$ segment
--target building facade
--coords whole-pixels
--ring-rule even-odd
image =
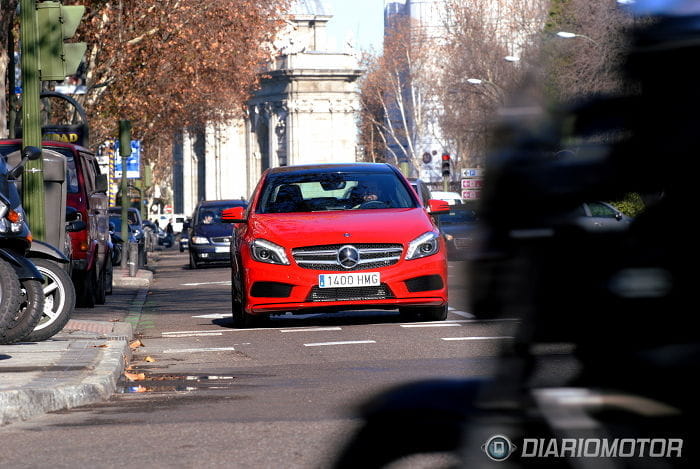
[[[356,55],[350,51],[340,52],[327,50],[326,26],[332,15],[322,0],[298,0],[289,12],[287,25],[274,44],[275,53],[261,83],[261,87],[249,100],[245,117],[222,124],[209,124],[200,132],[185,132],[177,143],[174,157],[174,192],[175,212],[191,213],[199,200],[250,198],[263,170],[272,167],[313,163],[350,162],[357,160],[357,116],[359,105],[357,82],[361,72]]]

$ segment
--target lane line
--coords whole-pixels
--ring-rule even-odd
[[[345,341],[331,342],[309,343],[303,345],[309,347],[323,346],[340,345],[364,344],[377,343],[373,340],[358,340],[356,341]]]
[[[182,286],[192,286],[213,285],[231,285],[231,281],[230,280],[228,281],[221,281],[205,282],[193,283],[189,283],[179,284]]]
[[[401,324],[400,327],[405,328],[418,328],[441,327],[463,327],[458,323],[453,322],[449,323],[438,323],[416,324]]]
[[[164,335],[161,337],[165,338],[169,338],[192,337],[207,337],[215,335],[225,335],[221,332],[191,332],[187,334],[172,334]]]
[[[485,340],[503,340],[512,339],[515,337],[509,336],[494,336],[492,337],[459,337],[443,338],[440,340],[449,341],[464,341]]]
[[[222,319],[226,318],[231,317],[230,313],[226,314],[222,313],[214,313],[212,314],[201,315],[191,316],[194,318],[216,319]]]
[[[222,347],[220,348],[201,348],[179,349],[168,349],[163,351],[162,353],[172,354],[177,353],[189,353],[210,352],[231,351],[235,351],[234,347]]]
[[[306,332],[329,331],[338,331],[342,330],[341,327],[319,327],[315,328],[311,328],[289,329],[281,329],[278,331],[284,333],[291,332]]]
[[[474,319],[475,317],[474,315],[470,313],[457,310],[450,310],[450,312],[459,316],[470,319]]]

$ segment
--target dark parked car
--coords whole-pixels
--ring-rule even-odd
[[[477,211],[472,207],[468,205],[455,205],[450,207],[450,212],[444,214],[438,215],[440,230],[445,240],[448,256],[448,260],[452,261],[457,260],[464,260],[468,259],[470,253],[474,249],[476,238],[478,219]]]
[[[134,241],[138,243],[138,251],[139,265],[146,265],[147,261],[147,257],[145,243],[145,232],[141,217],[140,211],[133,207],[129,207],[127,213],[128,222],[131,232],[130,237],[133,236],[132,242]],[[117,217],[119,220],[117,232],[121,234],[121,216],[122,210],[120,206],[109,208],[110,221],[114,222]]]
[[[602,202],[588,202],[581,205],[574,214],[577,218],[576,224],[588,231],[609,231],[624,230],[628,228],[633,218],[624,214],[610,204]]]
[[[221,223],[222,211],[229,208],[238,207],[247,207],[247,202],[240,200],[212,200],[200,202],[195,210],[189,231],[189,244],[188,242],[190,268],[195,269],[203,264],[216,263],[223,263],[228,264],[230,260],[230,245],[232,233],[231,225]]]

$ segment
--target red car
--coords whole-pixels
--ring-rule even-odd
[[[258,319],[273,314],[369,309],[399,309],[403,315],[434,320],[445,320],[448,305],[446,248],[431,213],[442,213],[450,209],[445,201],[431,200],[428,207],[423,206],[408,182],[397,169],[390,165],[357,163],[281,167],[265,170],[247,208],[235,207],[224,211],[222,221],[236,224],[231,247],[232,277],[232,310],[234,326],[248,327]]]

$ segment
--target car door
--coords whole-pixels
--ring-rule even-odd
[[[102,187],[98,187],[98,177],[101,173],[95,157],[90,153],[84,152],[80,152],[80,157],[89,203],[89,219],[88,223],[91,239],[97,240],[97,261],[98,269],[102,269],[107,253],[107,244],[109,236],[108,196]]]
[[[612,231],[626,228],[627,224],[621,212],[620,212],[611,206],[602,202],[589,202],[584,204],[586,214],[589,219],[588,225],[595,231]]]

